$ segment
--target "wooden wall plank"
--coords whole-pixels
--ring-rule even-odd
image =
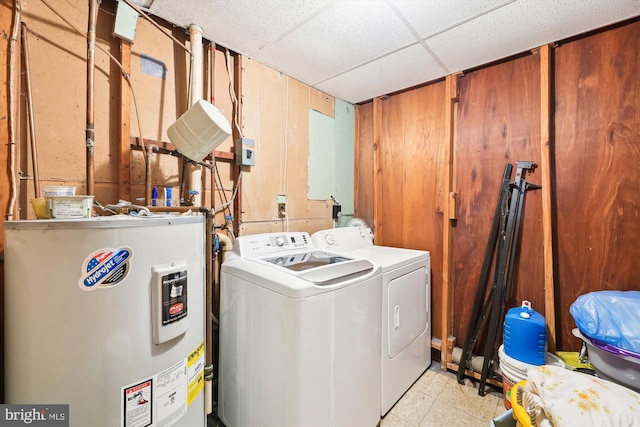
[[[533,161],[540,164],[539,132],[540,126],[540,70],[538,56],[530,55],[465,74],[459,81],[459,98],[455,148],[456,186],[459,195],[458,218],[453,233],[455,255],[452,261],[455,322],[452,330],[459,344],[465,341],[473,303],[471,299],[476,291],[503,171],[506,163],[514,164],[518,161]],[[534,310],[544,311],[541,214],[541,197],[539,192],[531,191],[526,195],[522,218],[519,249],[514,270],[511,294],[506,307],[519,305],[519,301],[526,299],[532,302]],[[535,173],[527,176],[528,182],[539,184],[540,176]]]
[[[120,153],[119,157],[118,198],[124,200],[130,200],[130,185],[131,163],[130,136],[131,136],[130,126],[131,114],[131,100],[129,84],[123,74],[120,78]],[[122,73],[129,73],[131,68],[131,46],[129,42],[122,40],[120,43],[120,60],[123,69]]]
[[[557,266],[557,286],[559,290],[556,303],[561,327],[558,333],[558,348],[570,351],[578,351],[580,342],[570,334],[575,324],[569,312],[570,306],[580,294],[607,289],[640,290],[640,270],[637,266],[640,255],[640,207],[638,196],[640,189],[640,174],[638,170],[640,158],[640,51],[637,44],[640,39],[640,20],[628,25],[564,44],[555,49],[554,85],[555,89],[554,145],[555,195],[558,246],[554,261]]]
[[[457,217],[456,205],[450,202],[456,199],[452,196],[455,191],[454,181],[455,171],[454,166],[455,110],[457,106],[458,96],[458,80],[461,74],[455,74],[446,77],[446,90],[443,104],[445,113],[444,122],[445,129],[444,176],[442,199],[447,198],[443,200],[444,212],[443,218],[442,255],[442,288],[440,302],[441,319],[440,332],[441,343],[448,342],[453,330],[453,308],[452,265],[453,254],[452,229],[453,225],[452,220]],[[452,350],[447,346],[441,353],[441,367],[444,371],[452,360]]]
[[[373,181],[374,172],[373,157],[374,150],[373,143],[373,101],[368,103],[356,105],[356,122],[355,131],[356,131],[354,152],[354,217],[363,219],[370,226],[374,226],[373,215],[374,186]]]
[[[445,113],[446,86],[444,80],[420,88],[383,99],[379,153],[380,197],[381,208],[378,215],[384,231],[382,235],[375,230],[375,244],[429,251],[431,256],[431,271],[430,318],[433,335],[439,338],[442,317],[441,306],[442,297],[443,259],[443,211],[442,190],[445,186],[445,155],[447,136]]]
[[[551,127],[551,109],[552,103],[551,80],[551,56],[552,52],[550,44],[540,47],[540,91],[541,98],[540,105],[541,109],[540,116],[540,148],[541,152],[539,170],[541,181],[542,216],[543,244],[544,285],[545,293],[544,314],[547,325],[547,336],[548,350],[554,353],[556,349],[555,286],[554,279],[552,217],[551,206],[552,195],[551,178],[551,158],[552,142],[550,137]]]
[[[373,101],[373,224],[370,225],[376,237],[378,243],[384,241],[384,236],[382,218],[382,211],[384,207],[383,190],[382,191],[384,177],[383,172],[382,136],[383,122],[383,103],[381,98],[375,98]]]

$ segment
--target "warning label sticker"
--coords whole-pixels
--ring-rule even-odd
[[[204,386],[204,367],[205,363],[204,352],[204,341],[187,357],[187,373],[188,381],[187,404],[190,405],[202,391]]]
[[[184,358],[174,365],[144,380],[122,387],[121,422],[121,427],[169,427],[187,413],[187,359]]]
[[[123,388],[124,425],[126,427],[147,427],[152,424],[153,388],[153,379],[149,379],[139,383]]]
[[[127,276],[130,270],[130,261],[133,256],[133,249],[129,247],[121,247],[119,248],[103,248],[96,251],[89,255],[82,264],[81,276],[78,282],[79,287],[83,290],[90,291],[97,289],[111,288],[122,282]]]

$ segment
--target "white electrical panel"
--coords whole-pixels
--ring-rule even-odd
[[[243,137],[236,140],[236,164],[243,166],[255,166],[255,141],[248,138]]]

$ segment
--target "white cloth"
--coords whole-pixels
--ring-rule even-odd
[[[640,426],[640,394],[632,390],[612,382],[586,374],[551,365],[544,365],[527,371],[527,383],[522,389],[522,405],[528,413],[533,425],[540,427],[552,427],[575,426],[579,427],[626,426]]]

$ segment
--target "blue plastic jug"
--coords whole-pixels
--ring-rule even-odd
[[[506,355],[517,360],[534,365],[541,365],[545,364],[547,346],[546,337],[546,324],[544,316],[534,310],[529,301],[523,301],[521,306],[509,309],[505,317],[504,326],[504,350]]]

